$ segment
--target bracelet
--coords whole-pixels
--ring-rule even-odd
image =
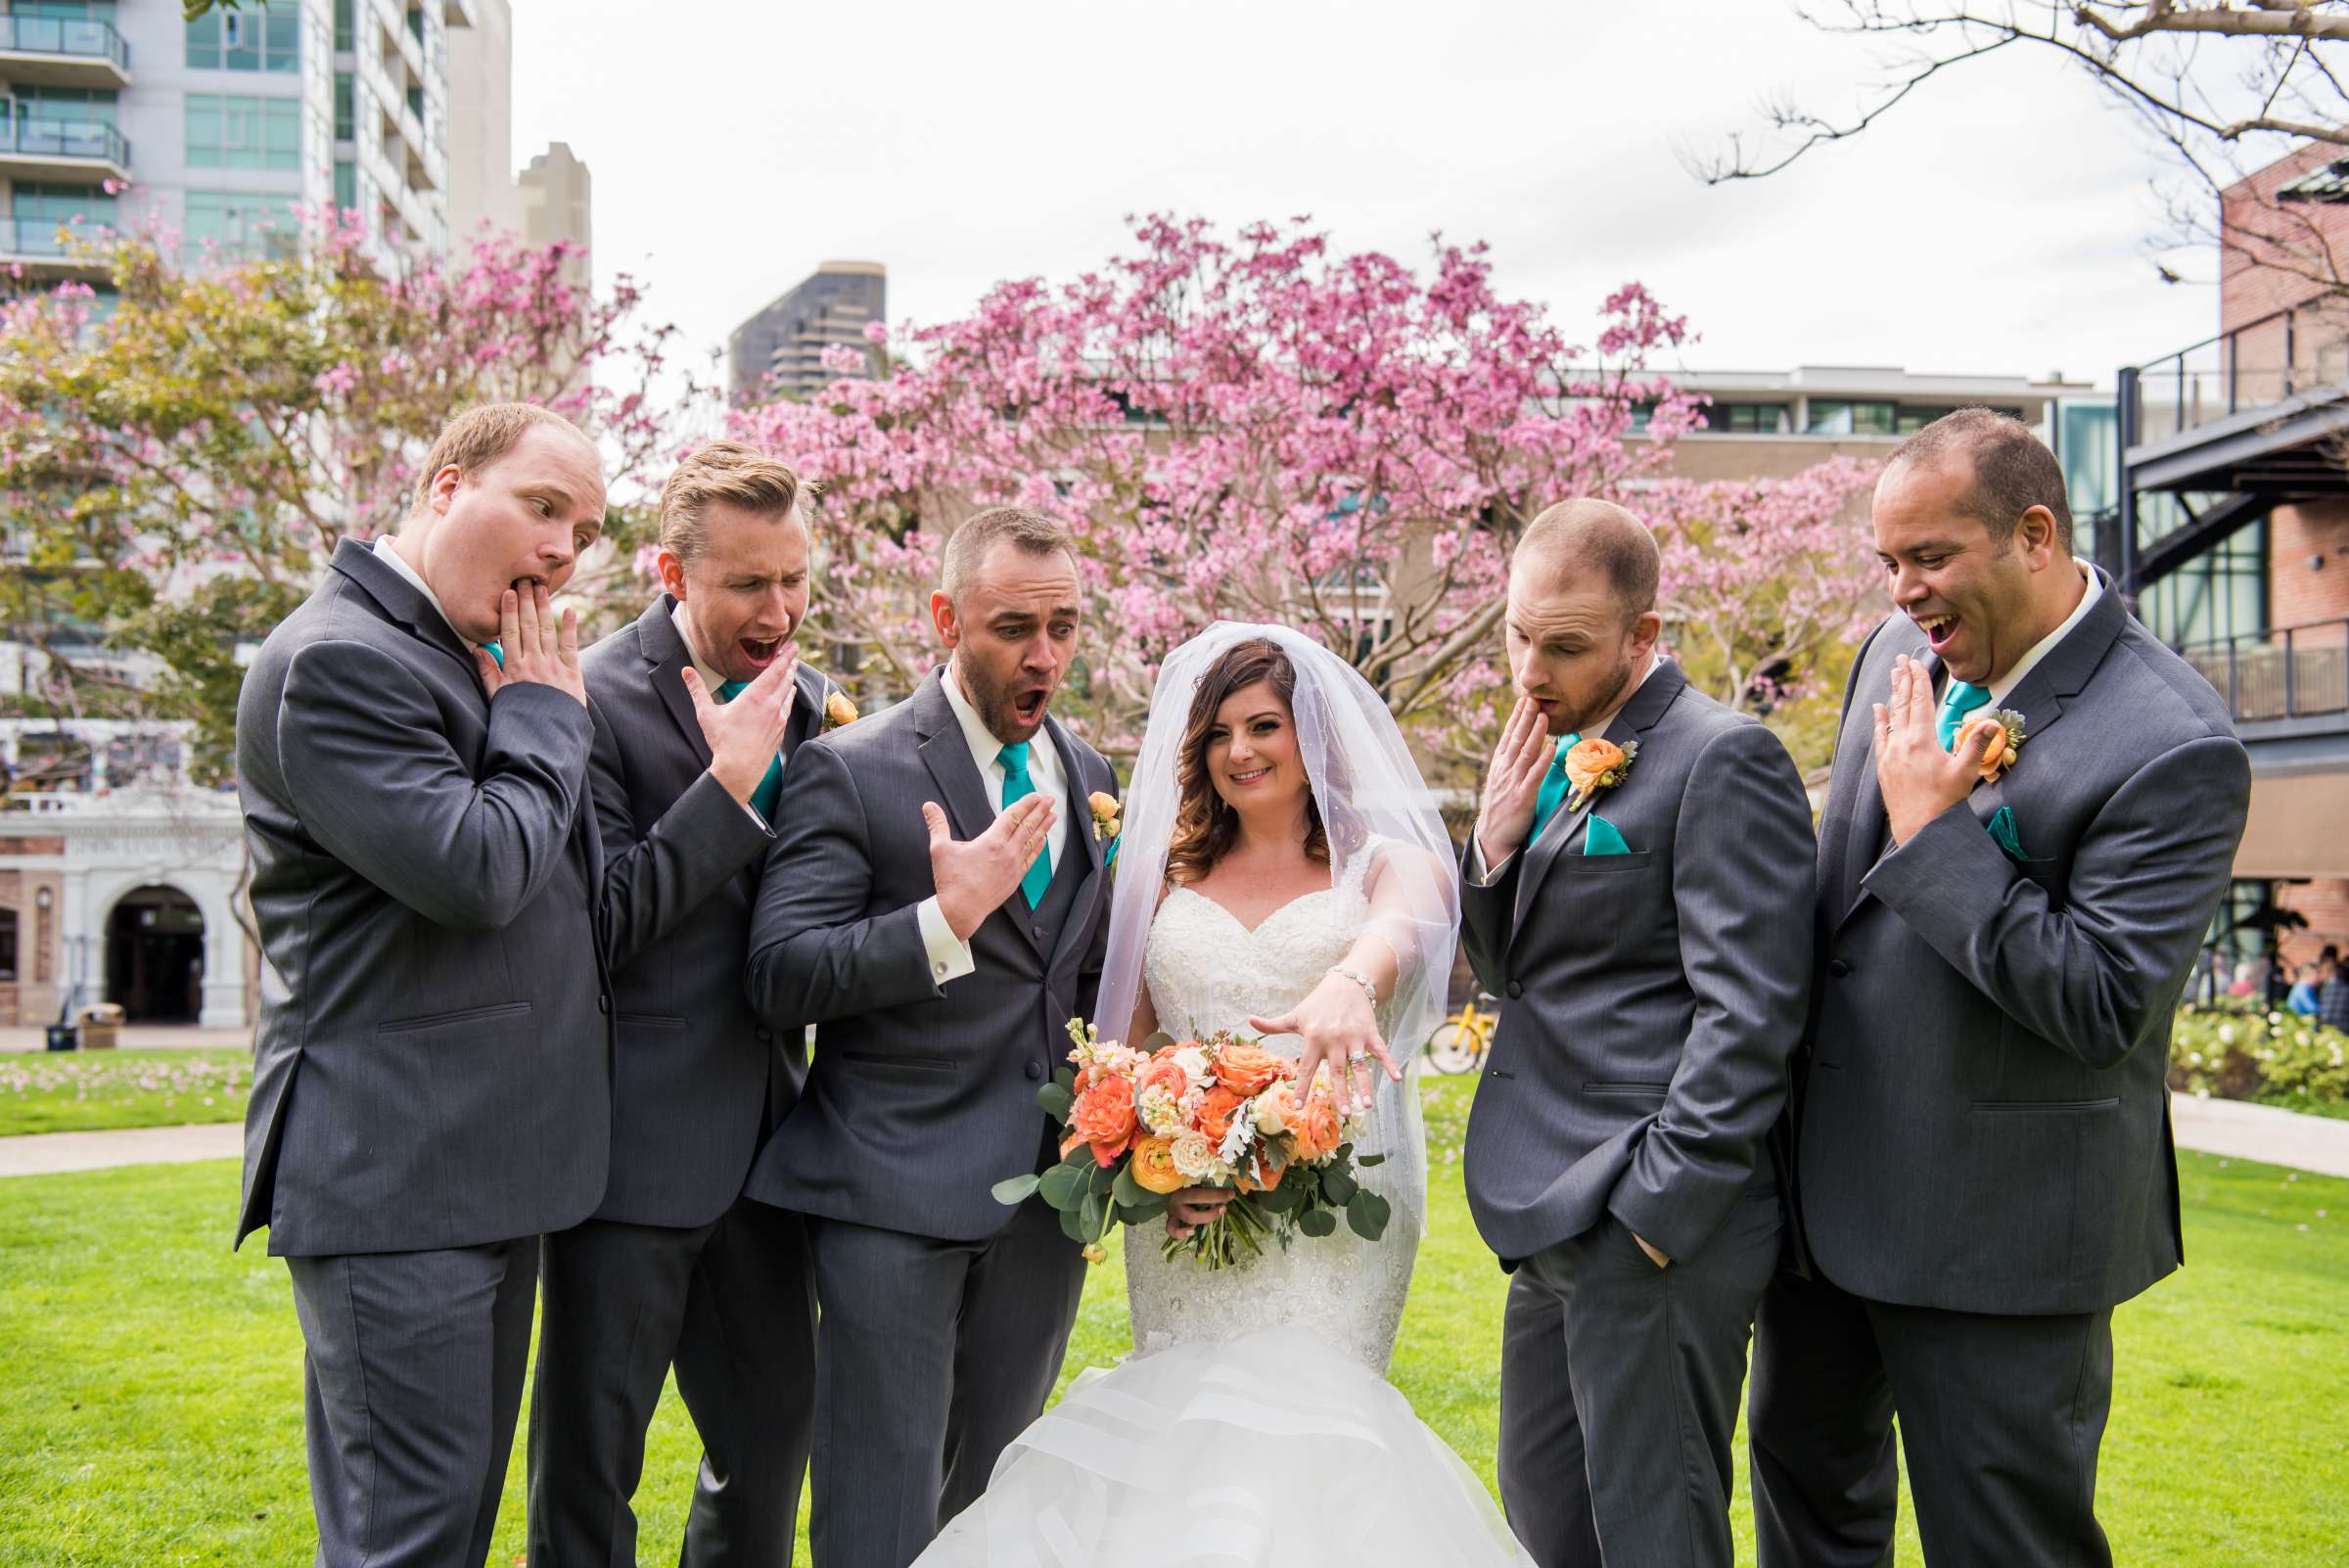
[[[1378,1005],[1378,995],[1374,985],[1368,978],[1346,966],[1330,966],[1324,973],[1345,979],[1360,987],[1368,1003],[1374,1011]]]

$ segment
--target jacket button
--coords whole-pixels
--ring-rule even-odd
[[[599,994],[598,999],[599,1012],[609,1015],[611,1011],[611,1000],[608,994]]]
[[[1047,940],[1047,929],[1039,924],[1032,928],[1035,938],[1039,942]]]
[[[771,1043],[774,1038],[771,1030],[762,1027],[756,1029],[755,1038],[759,1043]]]
[[[1042,1064],[1035,1061],[1031,1061],[1026,1064],[1026,1074],[1033,1081],[1041,1081],[1044,1076]]]
[[[1827,966],[1829,974],[1838,979],[1848,976],[1851,972],[1852,966],[1844,959],[1838,957],[1830,960]]]
[[[1522,998],[1523,991],[1522,983],[1515,981],[1509,981],[1504,988],[1506,996],[1511,999]]]

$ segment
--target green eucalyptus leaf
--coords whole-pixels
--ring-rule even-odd
[[[1359,1188],[1355,1178],[1341,1166],[1334,1163],[1320,1174],[1320,1187],[1323,1195],[1332,1206],[1343,1207],[1354,1198]]]
[[[1065,1214],[1077,1208],[1088,1190],[1089,1179],[1083,1168],[1063,1163],[1050,1168],[1040,1176],[1039,1189],[1042,1197],[1049,1206]]]
[[[1070,1089],[1056,1083],[1048,1083],[1037,1088],[1036,1097],[1037,1104],[1057,1122],[1066,1125],[1073,1111],[1074,1096]]]
[[[1297,1222],[1297,1228],[1306,1235],[1317,1238],[1332,1235],[1336,1228],[1336,1218],[1329,1210],[1315,1209],[1303,1214]]]
[[[997,1201],[1009,1205],[1018,1205],[1037,1191],[1040,1181],[1036,1175],[1029,1174],[1007,1178],[994,1184],[990,1190]]]

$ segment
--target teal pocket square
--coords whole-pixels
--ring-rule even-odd
[[[2027,858],[2019,840],[2011,807],[2001,807],[1985,824],[1987,831],[2004,853],[2019,863]]]
[[[1587,818],[1584,852],[1586,855],[1622,854],[1631,853],[1630,847],[1618,829],[1605,818],[1593,812]]]

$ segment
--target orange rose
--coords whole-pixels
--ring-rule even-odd
[[[1140,1070],[1134,1084],[1136,1098],[1153,1088],[1162,1089],[1177,1102],[1188,1092],[1189,1079],[1181,1064],[1174,1060],[1167,1050],[1150,1059]]]
[[[1962,752],[1976,733],[1986,730],[1992,735],[1989,744],[1980,761],[1980,779],[1992,782],[2012,760],[2014,749],[2005,727],[1996,716],[1981,715],[1968,719],[1957,736],[1953,746],[1953,752]]]
[[[1283,1077],[1288,1065],[1285,1060],[1258,1047],[1244,1044],[1232,1044],[1223,1048],[1215,1059],[1214,1070],[1218,1084],[1244,1097],[1253,1097]]]
[[[1261,1181],[1252,1176],[1249,1170],[1244,1168],[1235,1175],[1235,1183],[1239,1191],[1246,1193],[1271,1190],[1279,1185],[1284,1169],[1267,1151],[1260,1154],[1257,1163],[1263,1174]]]
[[[1143,1136],[1134,1145],[1129,1170],[1136,1184],[1153,1193],[1172,1194],[1190,1184],[1175,1168],[1173,1157],[1173,1137]]]
[[[1592,737],[1580,742],[1570,749],[1565,760],[1565,771],[1573,796],[1578,799],[1594,791],[1604,776],[1625,762],[1627,757],[1621,748],[1601,738]]]
[[[1303,1108],[1292,1113],[1289,1122],[1293,1156],[1300,1160],[1317,1160],[1334,1152],[1343,1140],[1341,1122],[1332,1099],[1327,1094],[1313,1094]]]
[[[858,711],[845,691],[835,689],[828,696],[825,708],[825,715],[829,725],[836,728],[852,723],[859,717]]]
[[[1068,1126],[1075,1136],[1094,1146],[1097,1156],[1105,1146],[1122,1151],[1130,1139],[1136,1127],[1131,1085],[1122,1078],[1107,1075],[1077,1097]]]
[[[1198,1112],[1198,1127],[1210,1140],[1221,1145],[1229,1129],[1232,1118],[1249,1097],[1220,1084],[1206,1093]]]

